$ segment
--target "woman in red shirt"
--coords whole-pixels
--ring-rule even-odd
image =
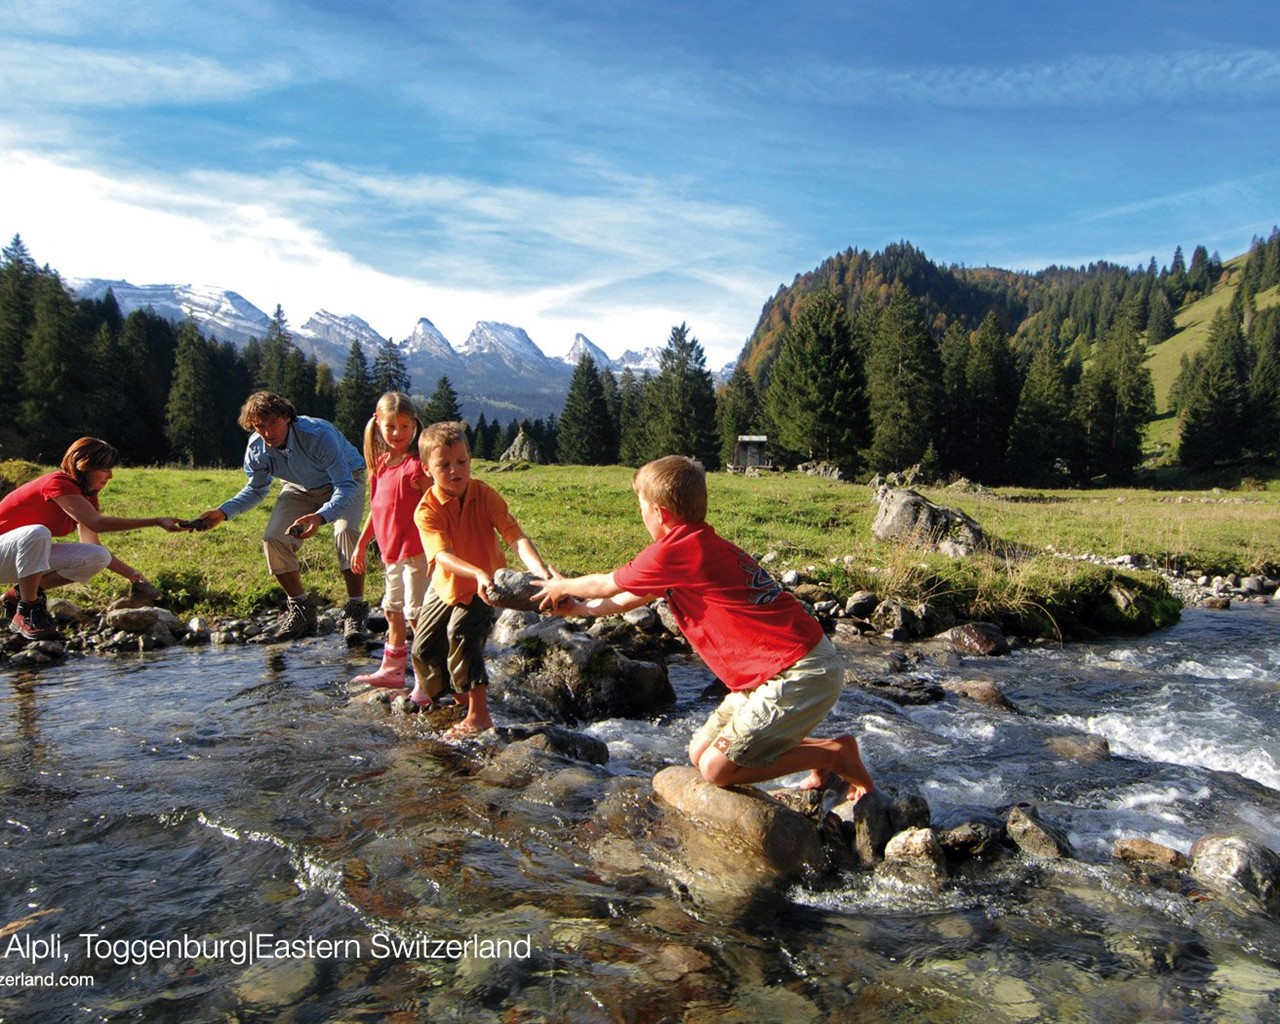
[[[13,583],[0,599],[10,617],[9,629],[28,639],[60,639],[44,600],[44,590],[71,582],[86,582],[106,567],[134,583],[145,582],[145,576],[122,561],[100,544],[98,534],[154,526],[173,532],[181,529],[175,517],[120,518],[101,514],[97,495],[110,479],[119,452],[107,442],[84,436],[73,443],[63,456],[60,470],[43,475],[19,487],[0,500],[0,584]],[[53,538],[67,535],[78,529],[79,543],[53,543]]]

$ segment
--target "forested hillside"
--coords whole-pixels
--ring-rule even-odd
[[[1230,266],[1197,245],[1188,264],[1179,247],[1166,267],[1127,268],[1105,263],[1018,273],[991,268],[939,267],[905,241],[877,253],[849,249],[796,278],[768,300],[739,361],[761,403],[755,420],[795,456],[823,459],[865,472],[899,469],[919,461],[927,474],[942,478],[963,475],[985,483],[1080,484],[1101,478],[1113,483],[1129,481],[1144,461],[1146,431],[1159,414],[1177,423],[1171,456],[1197,470],[1241,460],[1274,463],[1280,424],[1280,312],[1271,300],[1280,278],[1280,233],[1274,230]],[[1193,346],[1174,342],[1184,353],[1175,382],[1162,381],[1160,409],[1148,358],[1180,333],[1179,316],[1208,302],[1219,310],[1210,327]]]
[[[716,391],[702,348],[686,323],[673,327],[655,373],[614,373],[584,354],[567,388],[562,414],[544,421],[478,422],[469,427],[476,455],[495,459],[523,432],[543,459],[569,463],[637,465],[671,451],[694,455],[713,469],[732,462],[738,435],[767,435],[774,465],[821,459],[858,478],[920,464],[926,480],[966,477],[982,483],[1057,486],[1128,483],[1151,456],[1153,437],[1163,445],[1162,459],[1198,471],[1248,465],[1268,474],[1280,450],[1280,230],[1227,263],[1197,245],[1188,264],[1178,249],[1167,267],[1126,268],[1106,263],[1021,274],[992,268],[938,267],[905,241],[877,253],[848,249],[771,296],[729,382]],[[370,366],[356,343],[339,375],[294,345],[280,307],[264,334],[241,348],[203,336],[192,321],[176,324],[144,309],[123,316],[112,295],[76,301],[53,269],[37,267],[16,235],[0,256],[0,456],[55,462],[72,439],[93,433],[111,440],[131,464],[238,465],[245,443],[235,415],[250,390],[267,388],[288,396],[302,413],[333,419],[356,444],[379,393],[409,387],[405,367],[390,342]],[[418,396],[424,421],[458,417],[458,396],[445,376],[430,396]]]

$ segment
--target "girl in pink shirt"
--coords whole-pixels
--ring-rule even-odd
[[[414,518],[417,505],[432,482],[417,454],[417,439],[422,426],[411,398],[400,392],[387,392],[381,396],[364,432],[364,456],[370,472],[370,507],[350,564],[357,574],[367,571],[367,547],[376,538],[385,569],[385,590],[382,606],[389,624],[381,664],[375,672],[356,676],[352,682],[395,688],[405,686],[407,655],[407,623],[415,620],[429,583],[430,568]]]

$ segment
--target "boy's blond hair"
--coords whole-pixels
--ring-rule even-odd
[[[667,509],[679,522],[696,523],[705,521],[707,509],[707,494],[705,469],[700,462],[686,456],[672,455],[649,462],[636,471],[633,478],[633,490],[650,505]]]
[[[470,447],[466,431],[466,424],[461,421],[439,421],[424,429],[419,438],[419,451],[420,461],[425,465],[431,452],[437,449],[453,446],[460,443],[466,446],[470,453]]]

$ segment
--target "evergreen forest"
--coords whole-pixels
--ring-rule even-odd
[[[1188,263],[1179,247],[1168,265],[1127,268],[1105,262],[1024,273],[989,268],[939,267],[905,241],[875,253],[849,248],[770,296],[729,380],[716,388],[701,345],[685,323],[672,328],[655,373],[616,372],[584,355],[573,371],[560,417],[468,424],[476,457],[498,459],[522,432],[546,461],[585,465],[636,464],[672,452],[692,455],[714,470],[732,464],[739,435],[767,435],[773,465],[825,462],[856,478],[918,466],[927,481],[964,478],[987,485],[1066,486],[1130,484],[1153,458],[1146,439],[1158,412],[1149,356],[1178,335],[1178,316],[1213,297],[1220,297],[1203,341],[1182,354],[1163,414],[1176,419],[1176,443],[1160,458],[1193,472],[1246,464],[1269,476],[1280,448],[1280,231],[1274,230],[1228,264],[1197,245]],[[69,442],[86,433],[105,437],[133,464],[238,465],[246,443],[235,417],[247,393],[261,387],[290,397],[300,412],[333,420],[358,447],[378,394],[411,388],[402,358],[389,339],[370,362],[357,344],[339,373],[298,350],[279,306],[265,335],[239,348],[203,335],[193,322],[173,323],[143,309],[123,317],[110,292],[101,300],[76,300],[50,267],[37,267],[17,235],[0,255],[0,395],[9,414],[0,426],[0,455],[55,463]],[[458,395],[446,376],[417,398],[424,422],[459,418]]]

